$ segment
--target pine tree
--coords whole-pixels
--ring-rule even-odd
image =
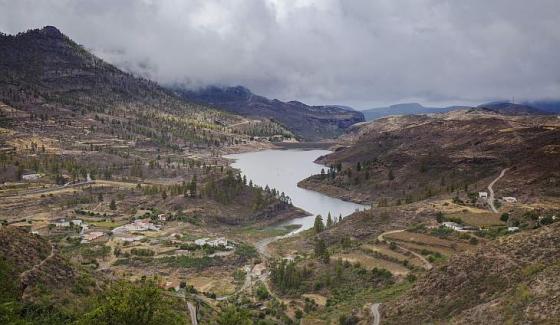
[[[189,185],[189,189],[190,195],[191,197],[195,197],[197,192],[197,179],[196,175],[194,175]]]
[[[330,212],[328,214],[326,225],[327,228],[331,227],[334,223]]]
[[[328,264],[330,260],[330,255],[327,249],[325,242],[322,240],[317,240],[315,244],[315,250],[314,248],[315,257],[321,260],[323,263]]]
[[[317,215],[314,222],[314,230],[316,234],[320,233],[320,232],[324,231],[325,227],[324,223],[321,215]]]
[[[114,199],[112,199],[110,203],[109,208],[112,210],[116,210],[117,208],[116,203]]]

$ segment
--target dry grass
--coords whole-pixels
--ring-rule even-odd
[[[449,214],[448,217],[460,218],[464,222],[469,225],[477,226],[481,227],[488,226],[501,225],[505,224],[500,220],[500,214],[493,213],[489,212],[476,213],[464,212],[460,212],[455,214]]]
[[[450,256],[460,252],[460,250],[454,250],[451,248],[445,248],[440,246],[436,246],[424,245],[406,242],[398,242],[398,245],[411,250],[415,251],[420,252],[425,249],[426,250],[434,252],[437,252],[443,255]]]
[[[222,275],[216,275],[215,277],[203,276],[198,276],[192,277],[187,280],[187,283],[195,288],[201,292],[213,292],[220,296],[231,294],[235,291],[234,279],[230,276]]]
[[[312,300],[318,305],[322,307],[326,305],[327,299],[326,297],[318,294],[304,294],[303,293],[302,298],[308,298]]]
[[[360,248],[366,251],[370,251],[379,253],[385,256],[396,259],[400,261],[404,261],[406,260],[412,265],[419,267],[424,267],[424,264],[417,258],[412,255],[410,256],[405,255],[391,249],[386,246],[382,245],[377,245],[363,244]]]
[[[440,246],[446,248],[450,248],[457,244],[451,241],[428,235],[420,233],[417,233],[406,231],[403,232],[400,232],[389,234],[384,235],[384,238],[391,240],[396,240],[415,243],[432,246]]]
[[[392,273],[396,275],[405,275],[409,273],[408,269],[402,265],[382,259],[369,256],[358,252],[342,254],[337,254],[331,257],[334,259],[339,259],[353,263],[360,263],[364,267],[369,270],[376,268],[383,268],[388,270]]]

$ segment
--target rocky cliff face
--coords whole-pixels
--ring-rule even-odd
[[[198,90],[188,90],[180,88],[175,88],[176,93],[185,99],[214,106],[227,111],[249,117],[270,119],[279,122],[302,139],[313,141],[325,138],[332,138],[341,134],[351,125],[364,121],[363,113],[339,106],[310,106],[297,101],[283,102],[276,99],[272,100],[264,97],[256,95],[246,88],[240,87],[209,87]]]

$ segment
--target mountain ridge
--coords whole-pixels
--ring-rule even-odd
[[[247,117],[271,119],[278,122],[303,139],[313,141],[335,137],[343,133],[347,128],[356,123],[364,122],[363,113],[336,105],[311,106],[295,100],[284,102],[277,99],[269,99],[263,96],[254,94],[248,89],[242,86],[228,87],[210,86],[196,90],[192,90],[177,86],[171,87],[178,95],[187,100],[205,104],[236,114]]]

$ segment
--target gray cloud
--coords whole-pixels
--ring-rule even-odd
[[[467,1],[433,0],[193,0],[185,1],[81,0],[19,1],[0,0],[0,31],[14,33],[47,25],[53,25],[109,62],[164,83],[183,82],[194,87],[208,84],[245,85],[257,93],[281,99],[297,99],[313,103],[334,103],[354,105],[365,108],[379,104],[414,100],[426,103],[469,103],[501,98],[540,99],[560,97],[560,3],[556,0],[471,0]]]

